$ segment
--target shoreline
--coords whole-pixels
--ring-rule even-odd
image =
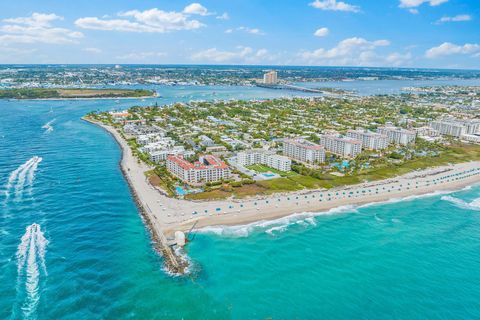
[[[311,189],[294,192],[253,197],[242,199],[232,199],[205,201],[190,201],[167,197],[149,183],[144,173],[151,168],[133,156],[130,147],[115,128],[92,120],[83,118],[84,120],[101,127],[112,135],[122,150],[122,158],[121,162],[122,172],[131,185],[132,190],[149,211],[148,216],[157,223],[166,236],[172,236],[175,231],[187,231],[196,223],[196,229],[215,226],[226,226],[243,225],[266,220],[273,220],[305,212],[320,212],[348,205],[358,206],[379,203],[407,197],[425,195],[438,191],[451,191],[460,189],[480,182],[480,161],[475,161],[426,169],[412,172],[392,178],[326,190],[318,189]]]
[[[172,247],[173,245],[166,237],[162,227],[155,216],[153,216],[148,203],[144,202],[127,172],[124,165],[125,153],[127,151],[117,138],[111,131],[95,122],[83,117],[82,120],[100,127],[112,136],[117,144],[120,148],[121,155],[121,159],[119,163],[119,167],[122,174],[127,183],[129,190],[142,218],[151,234],[152,239],[155,244],[155,249],[161,253],[165,260],[166,269],[174,275],[187,273],[188,263],[179,255],[175,251]]]
[[[157,93],[157,94],[149,96],[131,97],[84,97],[86,98],[80,97],[74,97],[70,98],[66,97],[62,98],[29,98],[25,99],[7,98],[0,99],[1,100],[27,101],[59,101],[80,100],[117,100],[138,99],[148,99],[157,98],[161,96]]]

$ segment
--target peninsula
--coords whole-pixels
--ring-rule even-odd
[[[11,89],[0,89],[0,99],[82,99],[115,98],[143,98],[155,96],[155,91],[140,89],[112,89],[90,88],[13,88]]]
[[[154,225],[153,234],[162,234],[158,238],[165,236],[171,240],[164,239],[165,243],[171,243],[175,231],[188,231],[194,224],[198,228],[223,225],[239,225],[264,220],[271,220],[297,213],[324,211],[341,206],[374,203],[444,191],[453,191],[480,182],[480,161],[473,161],[430,168],[416,171],[389,179],[330,189],[303,190],[295,192],[274,194],[267,196],[260,196],[243,199],[235,199],[204,201],[195,201],[172,198],[166,195],[162,190],[151,185],[145,174],[152,169],[136,157],[126,141],[114,127],[85,118],[85,120],[101,127],[113,136],[122,150],[121,168],[137,198],[137,202],[147,214],[150,224]]]
[[[478,143],[480,121],[471,115],[448,106],[415,105],[417,97],[389,96],[335,98],[331,97],[282,99],[261,101],[195,102],[158,107],[135,107],[125,110],[87,114],[84,119],[102,127],[115,138],[122,150],[122,170],[154,235],[174,264],[183,263],[172,248],[176,244],[183,245],[182,237],[177,237],[178,233],[209,226],[245,224],[263,220],[270,220],[294,214],[324,211],[344,205],[354,206],[462,188],[480,181],[480,147]]]

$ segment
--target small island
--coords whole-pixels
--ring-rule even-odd
[[[114,89],[92,88],[14,88],[10,89],[0,89],[0,99],[87,99],[96,98],[94,99],[103,98],[141,98],[152,97],[156,95],[156,92],[152,90],[138,89]]]

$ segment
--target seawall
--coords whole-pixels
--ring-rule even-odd
[[[84,117],[82,120],[102,128],[102,129],[110,134],[115,140],[121,151],[121,158],[119,165],[122,174],[127,182],[129,189],[139,211],[142,216],[145,223],[150,232],[152,238],[155,244],[155,249],[163,255],[166,267],[168,271],[174,274],[184,274],[188,267],[188,262],[176,255],[172,247],[170,246],[161,226],[155,216],[151,211],[147,204],[143,202],[139,196],[131,179],[128,173],[128,168],[125,168],[124,161],[125,152],[123,144],[118,139],[118,137],[109,130],[102,124]]]

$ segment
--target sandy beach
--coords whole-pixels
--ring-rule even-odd
[[[196,228],[224,225],[239,225],[259,221],[276,219],[297,213],[325,211],[337,207],[351,205],[361,205],[433,193],[441,191],[453,191],[480,182],[480,161],[471,162],[432,168],[413,172],[390,179],[326,190],[304,190],[297,192],[242,199],[230,199],[218,201],[192,201],[176,199],[168,197],[157,190],[148,182],[144,172],[151,169],[135,157],[127,143],[114,128],[100,123],[86,120],[102,127],[113,136],[122,149],[121,167],[124,174],[135,194],[138,203],[142,205],[152,224],[169,238],[176,230],[187,231],[196,223]]]

